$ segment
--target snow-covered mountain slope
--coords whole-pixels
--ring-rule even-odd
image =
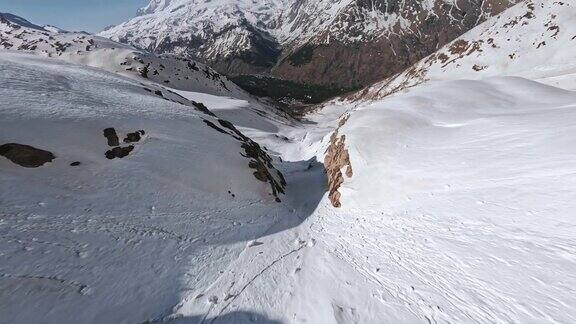
[[[279,213],[289,214],[283,202],[286,185],[278,165],[265,149],[237,130],[235,126],[200,109],[180,104],[148,90],[147,86],[130,78],[49,58],[13,52],[0,52],[0,59],[0,117],[0,287],[0,323],[77,322],[141,322],[164,316],[193,282],[212,282],[221,270],[246,246],[246,242],[265,233],[271,234]],[[212,106],[207,99],[203,104]]]
[[[219,297],[217,303],[207,304],[195,291],[183,298],[171,315],[185,323],[217,318],[222,322],[249,323],[263,318],[276,323],[482,322],[549,322],[570,323],[576,320],[574,289],[576,285],[575,266],[576,220],[573,216],[576,175],[576,149],[574,137],[576,112],[576,93],[520,78],[494,78],[480,81],[436,81],[414,88],[411,92],[359,107],[334,121],[334,111],[328,108],[310,117],[312,122],[301,129],[281,129],[280,135],[287,137],[286,143],[272,147],[287,160],[301,161],[315,155],[323,162],[329,181],[328,191],[302,225],[262,239],[268,251],[284,251],[277,260],[261,259],[253,254],[241,255],[203,294]],[[296,187],[292,194],[306,196],[314,183]],[[237,311],[260,315],[238,317]],[[319,166],[312,166],[309,171],[313,176]],[[331,131],[335,125],[338,129],[335,136]]]
[[[175,89],[246,98],[248,96],[232,82],[207,66],[189,59],[183,59],[173,56],[159,56],[100,37],[82,33],[66,32],[53,27],[41,27],[33,24],[22,18],[10,14],[0,13],[0,49],[29,51],[78,63],[154,82]]]
[[[310,227],[318,245],[303,257],[302,272],[295,285],[306,288],[295,292],[293,299],[286,298],[288,312],[298,314],[303,305],[311,305],[306,319],[313,323],[436,322],[544,322],[573,323],[576,319],[574,286],[576,279],[572,269],[576,266],[576,219],[573,212],[576,177],[576,93],[521,78],[497,78],[474,81],[433,81],[415,88],[409,92],[359,107],[342,118],[336,135],[327,135],[323,142],[327,152],[324,162],[327,169],[341,172],[340,177],[330,175],[331,189],[338,187],[340,208],[320,210],[321,218]]]
[[[576,89],[576,51],[572,49],[576,46],[576,5],[569,1],[527,0],[480,25],[399,75],[375,84],[359,94],[359,98],[368,99],[381,98],[404,89],[432,80],[478,79],[502,75],[523,77],[568,89]]]
[[[340,119],[337,111],[327,108],[310,117],[310,122],[296,128],[277,124],[276,133],[259,133],[268,148],[282,155],[272,165],[283,172],[287,185],[281,203],[275,203],[271,185],[258,179],[267,172],[253,172],[255,147],[229,124],[214,117],[150,93],[140,82],[114,74],[37,56],[1,52],[0,94],[4,100],[0,113],[0,276],[0,323],[67,322],[284,323],[476,322],[574,322],[576,220],[573,216],[576,167],[575,140],[576,94],[520,78],[495,78],[479,81],[432,81],[412,91],[353,109]],[[256,155],[272,176],[264,148]],[[206,95],[205,106],[227,105]]]
[[[294,81],[350,87],[367,84],[400,71],[494,14],[498,13],[513,4],[515,0],[459,1],[445,0],[374,0],[366,1],[344,0],[233,0],[200,1],[196,0],[153,0],[136,18],[102,32],[102,36],[160,53],[173,53],[202,61],[228,75],[268,73]]]
[[[275,323],[576,323],[576,274],[576,219],[573,212],[576,207],[576,93],[534,81],[570,81],[571,48],[546,40],[549,51],[541,55],[532,35],[542,35],[570,44],[561,32],[574,26],[572,7],[560,2],[532,1],[531,21],[517,20],[516,26],[533,26],[516,36],[525,41],[505,47],[508,36],[495,42],[504,52],[481,56],[494,47],[483,47],[468,56],[450,52],[455,62],[406,90],[384,98],[373,92],[370,100],[323,107],[298,126],[257,114],[245,115],[246,101],[190,91],[168,91],[158,85],[63,61],[2,50],[0,57],[0,191],[0,323],[68,322]],[[499,77],[497,69],[473,69],[472,57],[500,67],[502,74],[516,74],[522,77]],[[515,35],[506,18],[489,33]],[[500,65],[513,47],[517,48],[518,62]],[[525,16],[529,3],[504,14],[512,17]],[[548,12],[554,23],[543,22],[542,13]],[[174,3],[164,0],[150,11]],[[183,96],[197,103],[188,105]]]

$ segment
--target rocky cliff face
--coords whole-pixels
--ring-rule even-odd
[[[333,82],[346,87],[369,84],[402,71],[445,44],[483,21],[491,15],[499,13],[512,3],[504,0],[493,1],[425,1],[395,0],[391,1],[377,0],[358,0],[346,7],[336,18],[329,29],[309,40],[304,44],[292,48],[273,70],[273,74],[296,81],[326,84]]]
[[[259,0],[255,1],[241,0],[230,1],[218,0],[207,2],[196,0],[153,0],[136,18],[103,32],[103,36],[161,53],[173,53],[196,59],[211,65],[220,72],[232,76],[246,74],[267,74],[281,78],[304,83],[331,85],[348,88],[365,85],[395,74],[430,54],[458,36],[492,16],[513,5],[517,0],[338,0]]]

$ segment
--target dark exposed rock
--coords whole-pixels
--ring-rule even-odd
[[[194,101],[191,101],[194,106],[199,110],[205,113],[215,117],[215,115],[210,111],[209,110],[203,103]]]
[[[144,66],[139,70],[140,74],[143,78],[148,78],[149,69],[150,63],[148,63],[148,64]]]
[[[221,133],[228,135],[230,135],[230,134],[210,121],[206,120],[203,120],[203,122],[207,124],[210,127]]]
[[[199,71],[199,69],[196,64],[195,62],[188,62],[187,64],[188,68],[192,70]]]
[[[8,159],[12,162],[23,167],[30,168],[34,168],[42,166],[46,163],[51,162],[55,159],[55,155],[51,152],[35,148],[31,146],[14,143],[8,143],[0,146],[0,155]]]
[[[134,147],[133,145],[129,145],[131,146],[123,147],[114,147],[113,149],[109,150],[105,153],[106,158],[109,159],[122,158],[126,157],[133,151]]]
[[[104,135],[108,140],[108,145],[114,148],[109,150],[105,152],[105,157],[109,159],[123,158],[129,155],[133,150],[135,148],[133,144],[125,147],[120,147],[118,136],[114,128],[108,128],[104,130]],[[123,141],[125,143],[135,143],[140,141],[145,134],[145,130],[138,130],[138,131],[127,134]],[[80,162],[73,162],[79,165]]]
[[[141,139],[141,137],[144,133],[143,129],[139,131],[127,134],[123,141],[125,143],[132,143],[139,142]]]
[[[216,117],[203,103],[192,101],[194,100],[189,100],[177,93],[173,91],[167,89],[163,89],[167,92],[173,96],[180,99],[180,100],[169,99],[167,95],[166,97],[163,92],[160,90],[156,90],[155,89],[154,94],[168,101],[169,101],[185,105],[190,106],[190,104],[195,107],[198,111],[202,111],[201,112],[211,116]],[[147,88],[143,88],[149,92],[153,91]]]
[[[338,127],[331,136],[330,144],[326,151],[324,162],[328,178],[328,184],[329,198],[333,206],[337,208],[341,207],[341,194],[338,190],[345,180],[341,170],[346,167],[345,175],[349,178],[353,177],[353,172],[348,151],[345,146],[345,135],[338,136],[339,130],[347,121],[347,117],[341,120]]]
[[[104,137],[107,139],[108,146],[112,147],[120,145],[119,139],[115,129],[113,128],[105,128],[103,132]]]
[[[81,165],[81,162],[77,161],[70,163],[70,166],[77,166]]]

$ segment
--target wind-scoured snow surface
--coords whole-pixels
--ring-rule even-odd
[[[360,103],[327,105],[298,124],[247,109],[252,105],[244,100],[192,91],[167,92],[154,83],[57,60],[5,51],[0,53],[0,144],[0,323],[107,323],[111,322],[236,323],[576,323],[576,200],[576,92],[542,83],[543,74],[525,72],[514,78],[491,72],[470,80],[465,73],[427,79],[373,102],[371,92]],[[570,48],[554,47],[555,55],[537,55],[530,62],[564,80],[570,79]],[[25,168],[11,161],[27,156],[7,153],[5,143],[26,145],[53,153],[56,158],[36,168]],[[111,148],[102,131],[113,126],[121,142],[132,132],[146,131],[136,143],[120,143],[119,147],[134,146],[127,156],[110,160],[105,155]],[[281,182],[274,170],[281,171],[287,183],[276,204],[270,184],[257,179],[267,174],[249,161],[252,151],[271,162],[262,164],[275,181]],[[561,32],[573,26],[570,6],[564,5],[554,19]],[[547,33],[550,25],[541,24],[527,35]],[[182,96],[205,105],[210,112],[188,104]],[[489,59],[499,62],[508,58],[495,52]],[[558,2],[533,1],[535,8]],[[522,5],[505,14],[516,17],[521,10]],[[245,135],[261,143],[258,151]]]

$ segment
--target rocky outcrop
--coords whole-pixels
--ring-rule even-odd
[[[133,144],[125,146],[120,146],[119,136],[118,135],[115,128],[107,128],[103,130],[103,134],[107,141],[107,145],[113,148],[105,152],[105,157],[110,160],[116,159],[117,158],[121,159],[126,157],[130,155],[135,148],[135,145]],[[130,143],[137,143],[142,140],[146,133],[144,130],[137,130],[139,131],[131,132],[127,133],[125,137],[122,142],[127,144]]]
[[[329,198],[333,206],[337,208],[341,207],[341,194],[338,190],[344,181],[344,176],[341,170],[345,169],[345,173],[346,177],[351,178],[353,175],[353,171],[348,151],[345,145],[346,135],[339,135],[339,129],[347,122],[348,116],[340,120],[339,127],[332,133],[330,140],[330,144],[325,152],[324,165],[327,173],[328,183]]]
[[[52,161],[56,158],[53,153],[45,150],[38,149],[32,146],[14,143],[9,143],[7,144],[0,145],[0,155],[6,158],[12,162],[20,166],[28,168],[36,168],[42,166],[47,163]]]
[[[126,147],[115,147],[110,150],[106,151],[105,155],[107,159],[123,158],[128,156],[134,149],[134,145],[130,145]]]
[[[139,130],[139,131],[131,133],[126,134],[126,136],[123,141],[125,143],[134,143],[139,142],[142,138],[143,135],[145,135],[145,131],[143,130]]]
[[[112,147],[120,145],[119,139],[115,129],[113,128],[105,128],[103,132],[103,136],[106,138],[108,147],[109,146]]]

